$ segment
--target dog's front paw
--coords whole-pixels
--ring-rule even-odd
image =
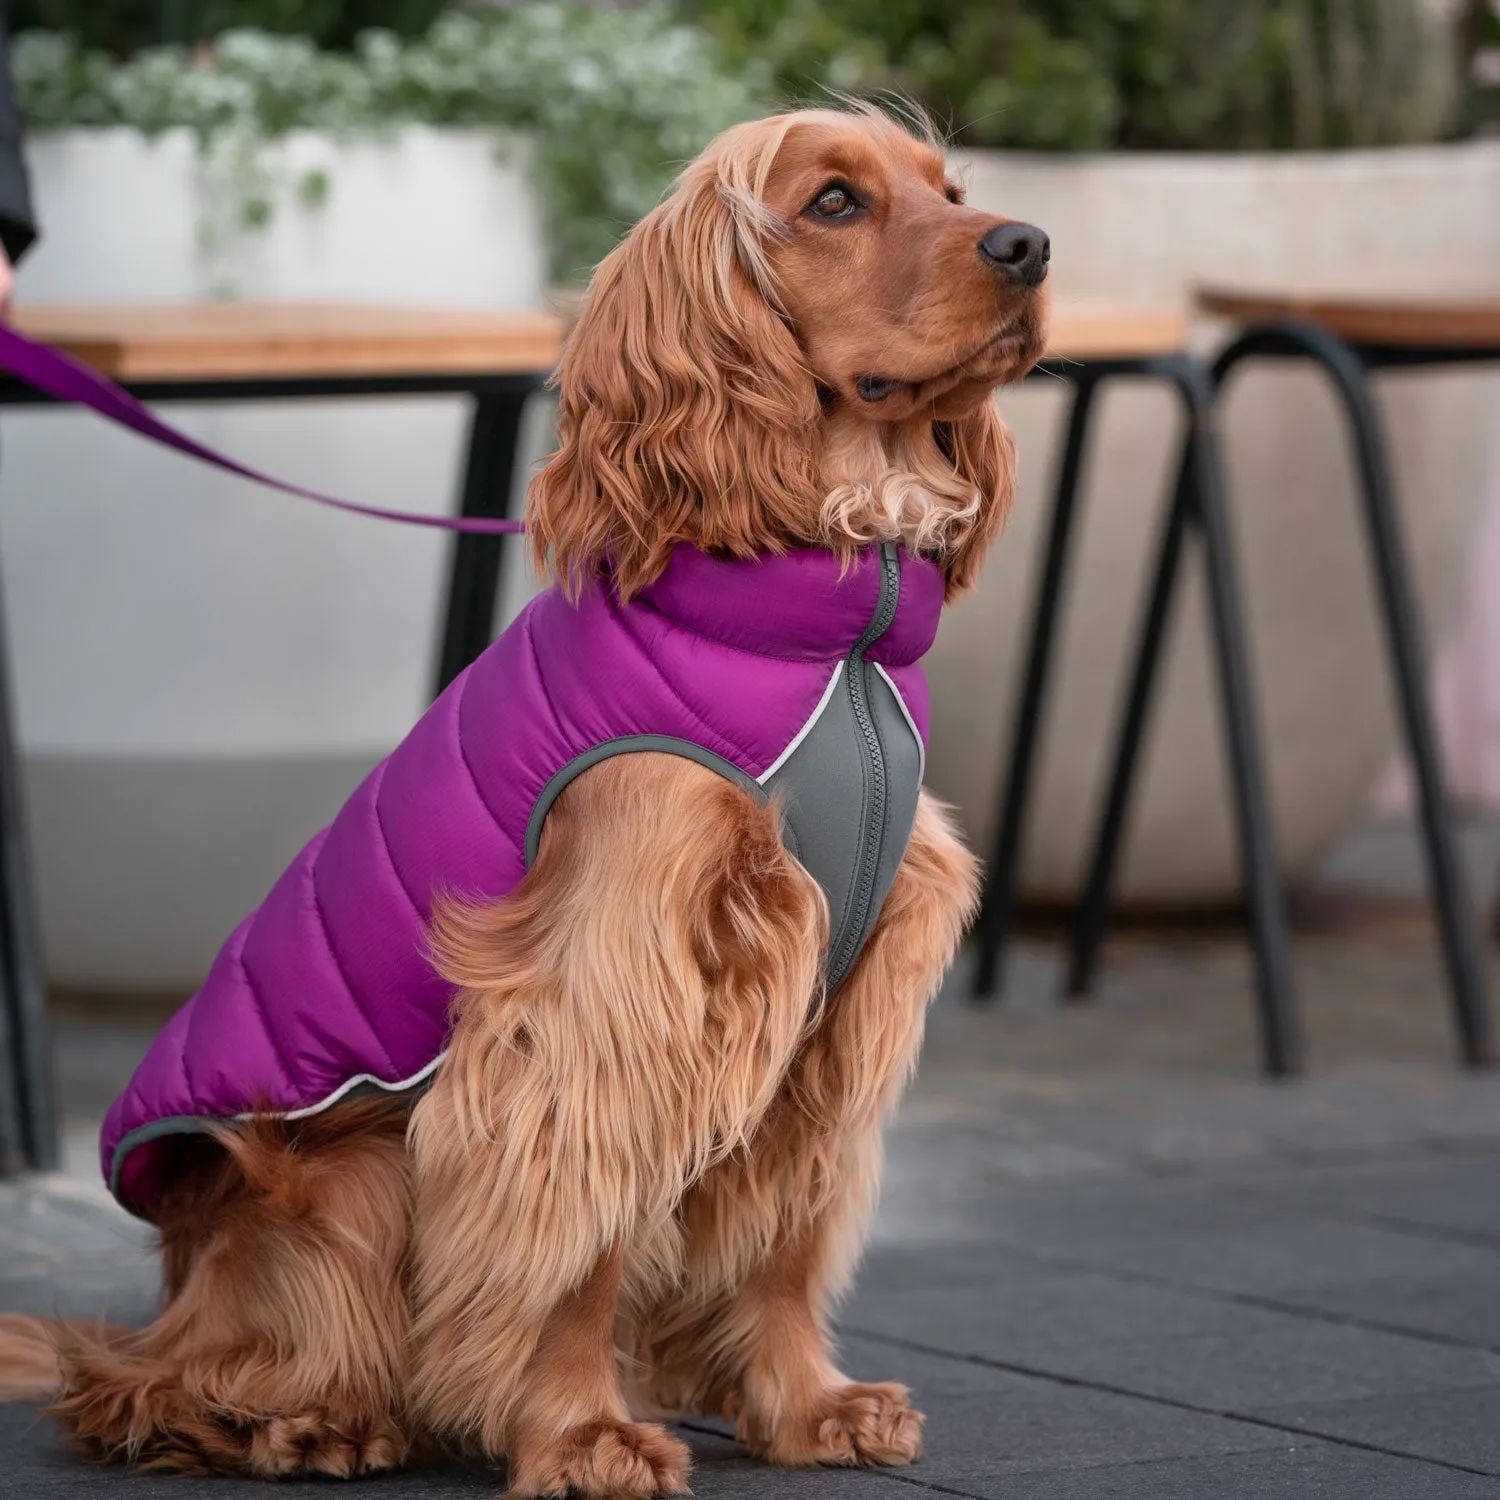
[[[521,1451],[515,1462],[508,1495],[515,1500],[546,1496],[617,1497],[640,1500],[659,1495],[681,1495],[690,1493],[686,1480],[691,1458],[685,1446],[656,1424],[603,1420],[577,1426],[556,1440],[533,1451]]]
[[[851,1383],[826,1389],[801,1413],[785,1413],[768,1441],[752,1445],[766,1460],[781,1465],[901,1466],[921,1456],[924,1416],[910,1407],[907,1388],[895,1383],[865,1384]]]

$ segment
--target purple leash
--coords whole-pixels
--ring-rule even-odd
[[[160,419],[116,383],[50,345],[27,338],[8,325],[0,324],[0,366],[27,384],[61,402],[84,406],[113,422],[162,445],[262,485],[344,512],[409,524],[471,534],[507,534],[524,532],[524,522],[510,519],[441,516],[384,509],[340,499],[284,481],[244,465],[198,442]]]

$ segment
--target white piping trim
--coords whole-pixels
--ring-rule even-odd
[[[844,667],[844,661],[840,659],[819,701],[811,715],[775,760],[756,780],[762,787],[774,773],[788,760],[812,730],[826,709],[835,691]]]
[[[446,1048],[422,1068],[405,1079],[389,1082],[367,1073],[352,1076],[318,1103],[278,1114],[278,1118],[292,1120],[308,1117],[324,1111],[338,1102],[354,1089],[363,1085],[370,1085],[390,1093],[401,1092],[417,1085],[437,1069],[446,1057]],[[776,759],[756,780],[761,786],[788,760],[816,725],[830,702],[839,682],[845,663],[841,660],[836,666],[813,712]],[[872,663],[890,690],[918,746],[921,771],[925,774],[925,747],[916,724],[898,688],[884,668],[878,663]],[[235,1116],[238,1121],[252,1118],[252,1111]]]
[[[919,781],[925,777],[925,745],[917,725],[902,695],[888,672],[878,663],[871,663],[875,668],[890,690],[917,744],[919,752]]]
[[[408,1078],[390,1083],[369,1074],[359,1074],[347,1080],[320,1102],[290,1111],[276,1113],[276,1118],[294,1120],[317,1114],[333,1106],[353,1089],[362,1085],[369,1084],[387,1092],[396,1093],[415,1086],[433,1072],[446,1058],[446,1048],[422,1068]],[[238,1114],[234,1119],[242,1121],[251,1119],[255,1111]]]

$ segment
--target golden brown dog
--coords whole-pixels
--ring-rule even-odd
[[[52,1397],[52,1411],[76,1445],[95,1458],[201,1472],[353,1475],[400,1464],[417,1438],[460,1444],[507,1461],[514,1495],[685,1493],[687,1450],[649,1415],[730,1414],[751,1450],[776,1464],[904,1464],[921,1452],[922,1422],[899,1385],[850,1383],[829,1352],[829,1305],[849,1283],[879,1184],[882,1123],[915,1061],[925,1013],[976,899],[976,870],[939,805],[923,796],[908,852],[857,968],[810,1023],[829,918],[821,890],[782,844],[776,811],[690,760],[644,752],[604,761],[572,782],[552,811],[535,865],[511,897],[488,909],[450,909],[438,920],[433,947],[456,992],[448,1058],[415,1108],[358,1102],[297,1123],[257,1120],[212,1142],[182,1140],[160,1221],[168,1305],[152,1326],[133,1332],[11,1317],[0,1332],[0,1391]],[[807,111],[736,127],[714,142],[599,270],[559,375],[561,449],[530,487],[528,521],[538,564],[576,584],[609,558],[626,595],[654,579],[679,541],[744,556],[798,544],[854,551],[893,538],[943,564],[950,598],[971,584],[1012,498],[1012,447],[990,395],[1039,357],[1045,325],[1045,239],[965,205],[935,149],[877,112]]]

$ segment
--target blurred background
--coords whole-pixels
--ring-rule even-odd
[[[1078,900],[1185,424],[1163,380],[1112,380],[1098,392],[1019,862],[1020,919],[995,1004],[976,1006],[974,943],[932,1013],[919,1075],[890,1132],[887,1181],[862,1294],[845,1318],[858,1371],[912,1381],[933,1419],[918,1485],[978,1496],[1485,1496],[1500,1492],[1500,1092],[1494,1070],[1461,1068],[1346,424],[1323,371],[1260,360],[1226,386],[1218,411],[1276,853],[1289,898],[1308,1069],[1296,1083],[1265,1081],[1200,548],[1189,547],[1122,847],[1121,904],[1093,1005],[1063,1004],[1062,923]],[[330,302],[567,315],[592,267],[714,133],[738,119],[832,96],[910,99],[933,116],[973,203],[1048,231],[1055,303],[1108,325],[1155,322],[1208,358],[1239,330],[1200,311],[1202,287],[1415,306],[1487,358],[1374,374],[1468,887],[1451,905],[1471,993],[1500,989],[1500,0],[675,0],[614,4],[375,0],[3,0],[40,238],[19,265],[15,317],[46,305]],[[194,464],[71,409],[10,406],[0,413],[0,587],[49,993],[23,983],[0,736],[0,1176],[9,1103],[50,1124],[43,1033],[54,1043],[64,1170],[0,1181],[0,1305],[143,1321],[160,1285],[141,1236],[98,1183],[97,1123],[169,1013],[198,985],[223,939],[430,701],[453,548],[440,534],[337,516]],[[931,788],[954,804],[975,848],[991,851],[1069,405],[1083,366],[1058,366],[998,395],[1020,444],[1017,507],[976,591],[948,611],[932,654]],[[451,513],[461,486],[470,402],[459,395],[173,402],[163,413],[198,439],[285,479],[387,508]],[[62,1458],[29,1410],[0,1408],[1,1492],[95,1494],[104,1477]],[[521,460],[548,452],[552,414],[544,394],[526,407]],[[764,1472],[720,1484],[712,1451],[694,1476],[700,1494],[771,1492]],[[498,628],[528,594],[519,547],[507,544]]]
[[[309,299],[505,309],[554,307],[712,134],[739,117],[835,92],[915,99],[947,130],[973,202],[1049,230],[1058,302],[1189,311],[1201,282],[1313,291],[1500,296],[1500,14],[1489,0],[687,0],[674,4],[445,4],[435,0],[15,0],[13,65],[42,237],[19,271],[18,302]],[[48,972],[57,995],[100,1001],[181,997],[196,985],[223,936],[425,705],[447,548],[440,538],[328,516],[196,468],[74,412],[26,409],[5,416],[3,568]],[[1324,382],[1306,369],[1275,367],[1231,389],[1223,421],[1280,857],[1303,916],[1334,873],[1382,900],[1420,894],[1385,664],[1344,435]],[[1476,850],[1476,890],[1489,899],[1488,818],[1500,791],[1500,376],[1484,366],[1384,376],[1379,385],[1439,687],[1446,752]],[[1181,420],[1169,393],[1143,384],[1110,388],[1085,468],[1080,547],[1067,601],[1022,864],[1029,912],[1064,909],[1078,885]],[[930,663],[936,707],[929,780],[987,846],[1066,399],[1060,383],[1036,380],[1001,397],[1022,449],[1021,503],[978,593],[951,612]],[[1238,863],[1197,577],[1176,616],[1122,874],[1126,907],[1168,931],[1237,911]],[[275,472],[380,505],[446,511],[458,485],[464,413],[457,398],[173,407],[192,434]],[[540,399],[528,414],[527,457],[547,451],[549,411]],[[1197,318],[1192,342],[1211,350],[1226,330]]]

